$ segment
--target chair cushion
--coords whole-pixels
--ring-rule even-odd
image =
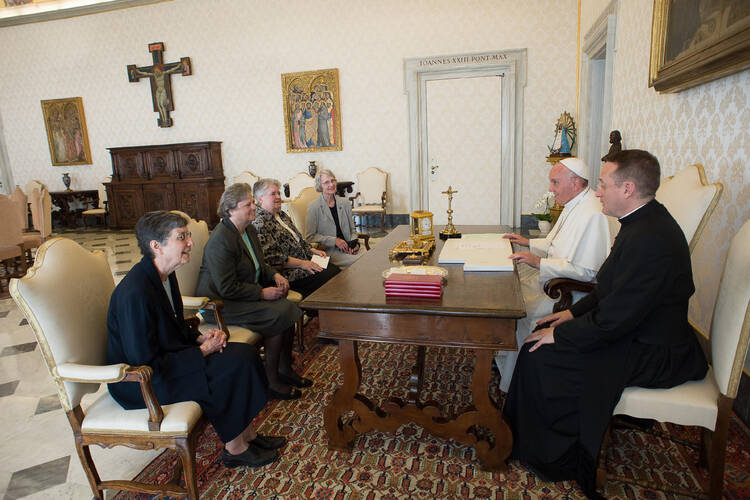
[[[303,297],[302,296],[299,292],[293,290],[289,290],[287,297],[286,297],[290,302],[297,303],[301,302]]]
[[[84,210],[81,215],[104,215],[106,214],[106,210],[102,208],[97,208],[93,209]]]
[[[148,431],[148,424],[149,413],[147,409],[125,410],[111,397],[109,393],[105,393],[96,400],[86,411],[82,426],[83,434],[91,434],[120,432],[141,434],[186,434],[191,430],[202,415],[202,411],[197,403],[192,401],[183,402],[162,406],[164,416],[160,431]]]
[[[711,369],[701,381],[691,381],[669,389],[649,389],[638,387],[626,387],[613,413],[627,415],[635,417],[655,419],[661,422],[669,422],[684,425],[698,425],[713,431],[718,413],[718,408],[717,404],[720,394]]]
[[[352,208],[352,213],[355,214],[365,212],[383,212],[386,210],[382,206],[378,205],[361,205],[356,207]]]
[[[240,326],[232,325],[228,325],[230,333],[229,340],[231,342],[245,343],[250,345],[254,345],[260,342],[263,339],[261,335],[253,331]],[[202,321],[199,326],[199,331],[203,333],[212,329],[216,329],[219,327],[215,324]]]
[[[25,249],[36,248],[42,245],[42,239],[40,233],[23,233],[23,244]]]

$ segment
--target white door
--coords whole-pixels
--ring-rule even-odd
[[[429,209],[434,215],[435,224],[445,224],[447,219],[448,200],[444,192],[450,186],[457,192],[453,197],[452,207],[454,224],[500,224],[501,150],[501,76],[485,76],[480,77],[427,80],[426,85],[427,137],[427,157],[429,161]]]

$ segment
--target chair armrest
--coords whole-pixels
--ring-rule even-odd
[[[365,247],[369,252],[370,248],[369,243],[370,235],[368,234],[361,233],[357,232],[357,238],[360,239],[364,240],[364,245]]]
[[[594,288],[595,284],[590,282],[584,282],[566,278],[555,278],[544,284],[544,291],[550,298],[557,301],[553,307],[553,312],[558,312],[572,307],[572,292],[577,291],[586,293],[591,292]]]
[[[200,309],[205,308],[205,306],[211,299],[207,297],[195,297],[182,295],[183,308],[196,309]]]
[[[202,309],[212,311],[217,325],[226,335],[228,340],[230,336],[230,333],[225,321],[224,320],[222,311],[223,309],[223,301],[216,299],[212,299],[207,302],[203,305]]]
[[[78,382],[105,383],[112,383],[122,381],[126,375],[126,371],[130,366],[124,363],[109,365],[87,365],[75,363],[67,363],[56,366],[57,375],[65,381]]]
[[[350,200],[352,207],[354,207],[354,200],[358,197],[360,196],[360,192],[357,192],[357,193],[350,197],[347,198]]]
[[[387,194],[385,190],[382,194],[381,199],[381,206],[384,210],[386,208]]]
[[[286,199],[290,198],[290,188],[289,183],[284,183],[283,186],[283,192]]]
[[[164,417],[163,411],[155,395],[151,381],[153,374],[153,369],[149,366],[128,366],[126,370],[126,374],[123,381],[130,382],[139,382],[144,401],[149,413],[148,427],[150,431],[159,431],[161,423]]]

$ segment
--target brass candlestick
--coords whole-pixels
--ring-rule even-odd
[[[448,215],[448,221],[446,226],[439,234],[440,239],[445,240],[449,238],[461,238],[461,233],[457,231],[452,221],[452,204],[453,194],[457,194],[457,191],[452,190],[452,186],[449,185],[448,191],[443,191],[442,194],[448,194],[448,202],[449,206],[447,211]]]

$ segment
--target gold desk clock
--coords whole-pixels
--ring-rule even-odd
[[[415,211],[411,213],[411,235],[410,239],[400,241],[390,250],[389,255],[392,260],[400,257],[404,257],[408,259],[413,263],[417,260],[424,260],[432,251],[435,247],[435,237],[433,229],[433,214],[428,211]]]

